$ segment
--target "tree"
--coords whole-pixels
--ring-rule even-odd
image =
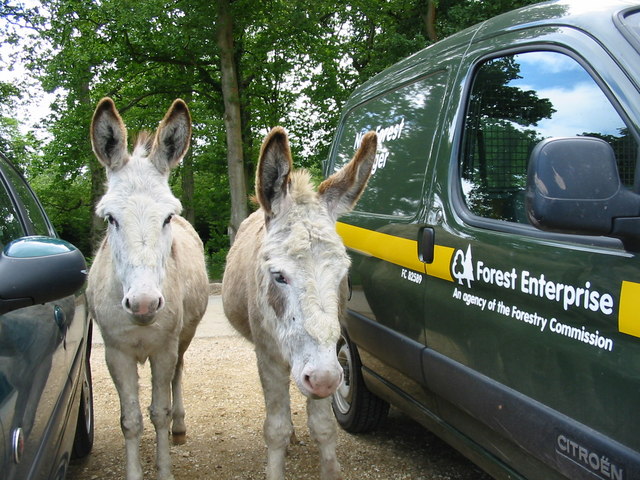
[[[436,8],[437,14],[436,27],[439,31],[441,37],[449,36],[456,32],[497,15],[531,4],[540,3],[540,0],[494,0],[489,2],[485,1],[465,0],[436,0]]]
[[[229,238],[232,243],[241,223],[247,216],[248,212],[246,199],[247,195],[242,142],[242,123],[237,70],[234,47],[233,32],[233,19],[228,0],[219,0],[217,16],[217,41],[219,49],[221,72],[221,86],[224,105],[224,119],[226,131],[227,158],[231,200],[231,215],[229,227]]]
[[[75,239],[99,239],[102,229],[102,219],[92,219],[93,206],[102,193],[103,171],[91,153],[87,132],[94,106],[102,96],[113,96],[130,130],[152,129],[176,96],[188,100],[195,125],[191,153],[171,180],[188,216],[211,251],[223,250],[248,212],[247,201],[262,137],[275,125],[282,125],[289,131],[296,163],[319,175],[322,160],[326,157],[342,106],[355,87],[389,65],[452,32],[527,1],[478,2],[473,0],[365,0],[316,2],[312,1],[202,0],[104,0],[98,3],[78,0],[42,0],[41,7],[16,12],[27,15],[41,44],[24,52],[31,69],[47,90],[57,94],[47,126],[51,139],[44,148],[44,158],[29,168],[41,175],[44,200],[56,206],[55,191],[73,195],[60,207],[65,232]],[[88,240],[82,251],[92,251]],[[0,9],[0,15],[16,14]]]
[[[64,94],[59,97],[50,120],[50,129],[55,133],[54,140],[47,146],[45,154],[52,158],[75,159],[74,165],[69,165],[66,170],[86,173],[87,164],[91,183],[90,210],[103,194],[104,171],[91,153],[87,132],[94,106],[102,96],[113,96],[118,103],[120,110],[133,130],[153,129],[174,97],[192,98],[193,92],[192,86],[195,68],[187,57],[185,48],[181,51],[182,57],[174,54],[175,38],[188,44],[189,38],[181,37],[181,16],[162,2],[145,2],[135,7],[122,2],[103,2],[99,5],[73,0],[44,0],[48,15],[40,21],[40,34],[51,46],[51,53],[43,63],[34,62],[46,87],[50,90],[62,87]],[[184,177],[180,185],[186,205],[186,214],[194,219],[192,200],[194,195],[192,157],[188,157],[180,171]],[[101,236],[103,228],[101,219],[94,218],[88,237],[94,246]],[[158,29],[153,35],[155,28],[149,29],[150,23]]]

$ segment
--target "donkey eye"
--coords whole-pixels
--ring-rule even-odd
[[[163,226],[164,226],[168,225],[171,221],[173,217],[173,214],[169,215],[164,221]]]
[[[110,214],[108,214],[105,218],[110,224],[117,228],[118,228],[119,225],[116,219]]]
[[[272,272],[272,275],[275,282],[283,285],[288,284],[288,281],[286,277],[280,272]]]

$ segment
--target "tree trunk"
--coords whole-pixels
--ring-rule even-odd
[[[95,213],[95,207],[104,194],[105,174],[105,170],[93,154],[89,156],[89,165],[91,180],[90,206],[91,212],[91,217],[90,240],[92,251],[96,251],[103,237],[105,229],[104,219],[99,217]]]
[[[225,110],[224,119],[227,143],[227,157],[231,202],[231,216],[228,232],[232,244],[241,222],[248,216],[247,192],[244,169],[240,103],[238,82],[236,65],[234,55],[233,21],[228,0],[218,0],[217,43],[220,50],[222,92]]]
[[[195,212],[194,201],[195,193],[194,168],[192,150],[193,152],[193,142],[191,147],[183,159],[180,171],[181,181],[181,199],[183,206],[182,216],[193,225],[195,224]],[[192,99],[192,92],[188,92],[183,96],[183,100],[189,105]],[[192,78],[191,72],[184,71],[184,76],[187,77]]]
[[[422,15],[428,39],[433,43],[437,42],[438,38],[435,25],[436,17],[436,6],[433,0],[428,0],[427,5],[427,13]]]
[[[87,153],[91,185],[90,192],[90,205],[91,221],[89,235],[89,239],[92,251],[89,255],[96,251],[103,237],[105,228],[104,219],[99,217],[95,213],[95,207],[104,194],[106,176],[104,167],[99,162],[93,153],[89,144]],[[79,88],[78,95],[81,104],[85,106],[87,112],[91,112],[93,107],[90,96],[90,85],[89,80],[91,77],[87,66],[87,80],[83,81]]]
[[[193,225],[195,224],[194,193],[195,188],[194,185],[194,177],[193,156],[191,150],[189,151],[182,160],[181,173],[181,179],[182,191],[181,193],[183,208],[182,216]]]

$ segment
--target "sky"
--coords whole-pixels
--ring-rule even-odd
[[[625,127],[622,120],[600,88],[580,64],[566,55],[556,52],[538,52],[518,55],[521,80],[513,81],[509,84],[525,90],[535,90],[539,98],[546,98],[550,100],[557,111],[551,119],[544,119],[539,122],[537,127],[532,127],[544,137],[576,136],[586,132],[596,132],[615,135],[619,135],[619,128]]]
[[[10,113],[20,121],[22,131],[26,131],[32,129],[46,116],[51,113],[50,106],[53,99],[53,95],[45,93],[37,82],[30,87],[26,94],[25,102],[19,102],[16,111]],[[16,65],[13,71],[6,70],[3,65],[0,71],[0,81],[11,83],[15,83],[19,81],[29,74],[22,65]]]
[[[46,116],[50,113],[50,104],[52,103],[54,96],[43,91],[39,83],[31,78],[29,87],[25,93],[25,98],[19,102],[15,112],[8,112],[11,116],[17,118],[21,124],[21,131],[24,132],[31,130]],[[25,67],[19,60],[19,55],[17,61],[13,60],[15,53],[20,51],[20,46],[16,46],[3,43],[0,52],[0,81],[17,84],[21,83],[26,79],[30,79],[30,74]],[[33,0],[24,0],[20,3],[24,3],[28,8],[40,3]],[[0,26],[6,22],[5,17],[0,17]]]

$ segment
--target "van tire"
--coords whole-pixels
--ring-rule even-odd
[[[362,374],[362,365],[357,348],[350,340],[347,333],[343,331],[337,345],[338,359],[343,369],[344,375],[343,383],[333,395],[332,407],[338,424],[346,431],[352,433],[362,433],[372,431],[384,422],[388,414],[389,404],[372,393],[366,387]]]

